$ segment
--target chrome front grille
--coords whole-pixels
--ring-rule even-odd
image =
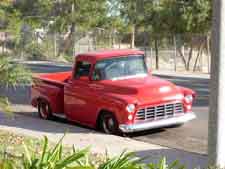
[[[135,119],[136,121],[149,120],[155,120],[168,118],[172,117],[177,114],[183,113],[183,104],[181,103],[169,103],[167,104],[159,105],[155,106],[151,106],[139,109],[137,113],[136,114]]]

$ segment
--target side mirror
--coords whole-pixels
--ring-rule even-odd
[[[93,79],[91,80],[97,81],[101,80],[103,76],[103,72],[99,69],[96,69],[93,74]]]

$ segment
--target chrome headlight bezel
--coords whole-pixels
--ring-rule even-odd
[[[184,98],[185,102],[189,104],[193,102],[193,96],[191,95],[186,95]]]
[[[126,107],[126,111],[129,113],[134,113],[136,108],[134,104],[128,104]]]

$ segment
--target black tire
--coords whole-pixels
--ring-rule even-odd
[[[100,127],[101,131],[102,131],[107,134],[119,134],[119,132],[118,123],[114,115],[111,113],[105,112],[107,113],[103,113],[100,118]]]
[[[40,100],[38,103],[38,113],[40,117],[41,118],[45,120],[51,119],[52,115],[50,106],[46,101]]]

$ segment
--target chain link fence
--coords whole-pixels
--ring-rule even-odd
[[[10,35],[10,33],[4,32],[0,32],[0,55],[8,55],[14,59],[29,60],[50,60],[60,62],[72,62],[75,55],[85,52],[107,49],[126,49],[131,47],[132,38],[131,34],[121,34],[114,31],[107,31],[99,28],[88,32],[77,32],[64,34],[52,33],[48,33],[43,30],[38,30],[31,32],[22,33],[17,36]],[[142,50],[145,52],[148,65],[151,69],[156,69],[170,71],[195,71],[209,73],[210,69],[210,36],[208,35],[193,34],[171,35],[153,35],[148,32],[135,33],[135,48]]]

